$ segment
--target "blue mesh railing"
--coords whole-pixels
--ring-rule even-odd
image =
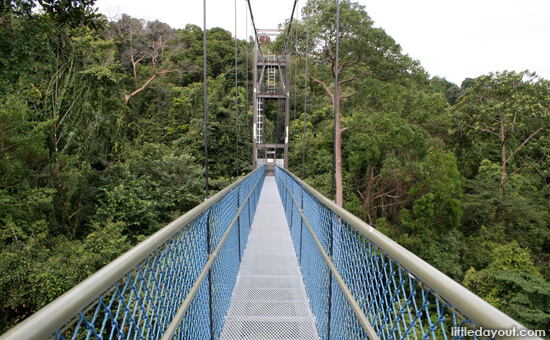
[[[162,337],[181,339],[215,339],[219,338],[231,296],[265,176],[265,166],[234,183],[153,235],[3,335],[0,339],[158,339]]]
[[[275,176],[302,271],[312,310],[316,317],[318,330],[322,339],[429,339],[500,338],[503,334],[508,339],[518,338],[526,339],[525,334],[534,335],[530,331],[462,286],[345,210],[337,206],[292,174],[276,167]]]

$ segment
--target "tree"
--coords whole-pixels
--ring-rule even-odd
[[[450,82],[446,79],[435,76],[430,81],[430,83],[433,87],[436,92],[442,93],[450,104],[454,105],[462,93],[463,91],[454,83]]]
[[[305,26],[309,11],[310,40],[311,52],[315,65],[309,77],[322,86],[331,99],[335,113],[335,145],[334,149],[336,165],[335,173],[336,189],[336,202],[339,206],[343,205],[342,145],[342,133],[351,127],[342,127],[341,120],[341,100],[352,97],[358,94],[352,86],[359,86],[360,78],[373,78],[388,80],[415,74],[419,71],[418,63],[401,53],[401,48],[383,29],[373,27],[373,22],[362,5],[346,0],[340,2],[340,26],[339,53],[337,57],[335,50],[336,40],[336,0],[315,0],[310,2],[310,8],[303,8],[303,19],[301,24],[302,36],[302,45],[305,44]],[[334,93],[336,77],[338,74],[338,93]],[[336,59],[340,60],[336,70]]]
[[[149,55],[132,65],[129,51],[132,45],[119,37],[114,23],[111,30],[97,31],[84,27],[71,28],[58,25],[43,12],[29,17],[12,15],[10,25],[0,27],[0,269],[0,333],[31,314],[114,258],[129,247],[199,203],[204,198],[202,161],[192,156],[193,148],[202,149],[201,139],[190,139],[190,132],[202,132],[202,84],[189,79],[185,88],[177,75],[157,77],[126,106],[124,98],[129,90],[139,88],[152,75],[153,61]],[[213,106],[210,114],[217,118],[211,126],[214,153],[222,156],[214,172],[221,188],[227,184],[227,174],[235,172],[227,145],[234,139],[234,118],[231,113],[235,100],[231,93],[233,68],[231,35],[221,29],[211,32],[220,37],[215,56],[218,80],[212,83]],[[157,72],[174,67],[184,70],[188,60],[167,60],[187,47],[200,47],[203,35],[189,34],[186,41],[167,25],[156,22],[144,26],[135,19],[140,34],[133,42],[134,51],[154,52],[153,44],[158,47]],[[131,108],[134,113],[130,134],[124,135],[124,115]],[[202,48],[188,53],[195,58]],[[193,110],[181,103],[193,102]],[[196,125],[190,125],[190,119],[201,121]],[[239,94],[244,98],[244,86]],[[159,46],[159,34],[163,37]]]
[[[93,8],[96,0],[3,0],[0,4],[0,27],[9,25],[12,16],[22,16],[29,17],[33,16],[33,10],[38,4],[47,16],[56,24],[60,26],[66,26],[73,28],[84,26],[94,29],[104,28],[106,23],[101,14],[96,12],[98,10]]]
[[[168,43],[177,36],[175,31],[166,24],[157,21],[149,22],[145,25],[144,21],[124,15],[116,24],[114,29],[122,51],[123,62],[130,65],[132,70],[134,89],[125,95],[125,102],[127,106],[133,97],[147,88],[158,76],[178,71],[172,62],[171,57],[172,49],[168,49]],[[142,75],[138,75],[138,65],[144,64],[149,66],[149,74],[142,79]]]
[[[167,146],[160,143],[149,143],[137,139],[134,143],[125,144],[121,153],[122,160],[112,165],[109,183],[102,187],[103,194],[100,200],[95,219],[99,223],[105,223],[111,221],[124,223],[125,233],[134,243],[139,237],[148,236],[187,211],[199,203],[202,196],[202,170],[185,150],[178,147]]]
[[[546,81],[527,71],[519,73],[505,71],[501,73],[497,73],[479,77],[473,85],[469,87],[459,100],[454,111],[459,129],[461,134],[465,135],[477,148],[490,150],[498,154],[497,158],[500,165],[500,175],[498,191],[500,199],[504,197],[506,184],[517,174],[527,168],[540,171],[539,167],[545,162],[548,152],[548,125],[550,121],[550,82]],[[498,208],[495,218],[498,220]]]
[[[463,284],[477,294],[502,311],[531,329],[548,329],[550,325],[550,282],[546,281],[535,266],[528,250],[520,247],[517,242],[513,241],[511,243],[495,247],[492,253],[492,261],[486,268],[476,271],[473,267],[467,272]]]

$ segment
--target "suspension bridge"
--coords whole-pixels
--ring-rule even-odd
[[[162,229],[3,335],[0,339],[346,339],[444,339],[489,338],[526,339],[522,335],[526,328],[401,246],[337,205],[288,171],[289,99],[288,54],[262,53],[262,42],[280,33],[274,30],[259,30],[254,26],[256,41],[253,75],[253,171],[222,190]],[[284,107],[284,128],[275,140],[267,141],[265,122],[270,107]]]

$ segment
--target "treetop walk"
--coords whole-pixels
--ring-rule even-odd
[[[441,339],[488,338],[525,339],[526,328],[464,287],[318,192],[289,171],[290,61],[287,45],[290,31],[288,27],[282,55],[262,52],[262,45],[279,32],[271,30],[257,30],[254,23],[256,42],[253,73],[253,171],[230,185],[157,232],[3,335],[0,339],[250,339]],[[205,70],[205,166],[206,192],[208,197],[207,83]],[[336,77],[334,93],[325,86],[338,109],[338,81]],[[267,135],[266,121],[276,121],[274,137]],[[306,102],[303,116],[305,130],[307,107]]]
[[[436,269],[320,194],[288,171],[278,167],[266,183],[266,167],[263,166],[229,186],[167,226],[78,285],[2,336],[1,340],[14,339],[223,339],[456,339],[469,338],[467,331],[488,330],[526,331],[524,327]],[[284,238],[288,236],[288,243],[256,243]],[[264,299],[258,298],[257,289],[263,289]]]

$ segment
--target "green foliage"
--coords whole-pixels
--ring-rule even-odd
[[[456,165],[456,161],[453,155],[436,147],[431,147],[423,163],[419,164],[417,176],[422,176],[420,181],[409,190],[409,195],[413,200],[412,209],[402,208],[402,224],[400,230],[399,242],[419,256],[457,280],[462,273],[458,261],[461,235],[457,230],[462,212],[460,205],[460,200],[462,192],[462,181]]]
[[[106,20],[93,7],[95,0],[4,0],[0,5],[0,26],[8,24],[12,16],[21,16],[32,17],[34,8],[38,4],[42,10],[48,17],[52,21],[61,26],[73,27],[85,26],[95,29],[104,28],[106,24]]]
[[[363,101],[364,110],[357,109],[352,119],[346,121],[351,128],[345,151],[353,185],[361,192],[363,207],[366,211],[366,220],[372,224],[383,215],[388,223],[401,224],[401,208],[406,206],[410,189],[417,184],[419,178],[426,178],[424,171],[424,161],[432,144],[434,148],[440,143],[434,137],[442,134],[439,129],[449,126],[449,120],[444,110],[446,105],[441,96],[425,93],[414,95],[412,91],[408,91],[400,84],[385,83],[378,80],[371,80],[365,83]],[[413,201],[419,197],[418,193],[411,193]]]
[[[223,75],[209,80],[208,97],[208,141],[209,173],[212,178],[226,178],[236,177],[236,147],[235,126],[236,122],[235,111],[235,95],[234,84],[228,84]],[[185,118],[179,123],[183,122],[180,138],[175,142],[180,148],[188,147],[191,153],[199,164],[204,164],[204,110],[202,102],[203,84],[196,83],[183,89],[181,99],[174,102],[173,112],[180,112]],[[251,141],[251,136],[246,135],[246,120],[251,120],[251,113],[247,116],[245,112],[246,94],[244,88],[240,86],[239,97],[239,153],[240,163],[239,170],[241,175],[250,169],[250,163],[245,162],[247,146]]]
[[[1,237],[0,244],[6,245],[13,241],[21,240],[26,241],[35,233],[41,233],[49,213],[49,206],[53,199],[55,190],[40,185],[42,181],[32,176],[43,171],[47,163],[48,153],[45,147],[45,137],[41,124],[32,121],[30,111],[23,101],[14,95],[10,95],[4,100],[0,100],[0,213]],[[41,231],[37,230],[36,226],[41,226]]]
[[[470,86],[458,102],[453,111],[458,129],[455,134],[462,135],[468,138],[459,139],[463,162],[470,158],[475,162],[472,166],[477,167],[482,159],[487,158],[493,161],[499,161],[502,167],[501,192],[499,196],[503,197],[504,186],[509,179],[523,169],[529,168],[533,169],[544,163],[547,152],[546,148],[548,137],[547,125],[549,117],[550,99],[550,86],[547,81],[539,78],[534,73],[524,72],[517,74],[513,72],[505,72],[478,77],[474,85]]]
[[[465,175],[468,179],[463,205],[465,212],[462,222],[461,230],[467,235],[471,233],[476,234],[481,226],[485,226],[494,239],[500,242],[517,241],[521,246],[530,248],[543,263],[550,245],[548,203],[545,191],[547,177],[548,111],[550,107],[550,87],[548,82],[529,72],[504,72],[485,76],[464,83],[465,92],[453,109],[456,129],[453,135],[457,157]]]
[[[421,195],[419,199],[415,199],[412,210],[403,219],[403,225],[418,233],[424,235],[428,234],[427,228],[437,228],[437,234],[443,234],[457,228],[461,217],[460,200],[462,193],[462,181],[456,165],[456,160],[452,154],[436,147],[429,150],[420,173],[424,176],[420,182],[409,190],[409,195],[414,196]]]
[[[446,80],[445,78],[433,77],[430,81],[430,83],[433,87],[435,91],[444,95],[449,104],[454,105],[463,92],[457,85]]]
[[[0,217],[0,269],[4,273],[0,279],[0,333],[14,325],[87,277],[128,249],[137,242],[193,207],[203,199],[203,165],[192,157],[187,135],[191,121],[201,119],[191,111],[179,110],[192,93],[178,86],[178,76],[165,77],[149,88],[128,107],[123,99],[133,70],[125,68],[124,41],[118,40],[109,32],[98,33],[85,27],[70,28],[46,15],[28,17],[14,13],[8,22],[2,21],[0,32]],[[158,22],[147,24],[143,43],[148,43],[158,32],[176,33],[166,25]],[[227,169],[221,169],[213,182],[224,187],[227,178],[234,175],[231,162],[227,162]],[[226,121],[220,138],[228,141],[234,139],[233,125]],[[224,86],[220,85],[219,98],[226,98],[223,104],[228,106],[229,100]],[[175,38],[167,49],[178,50],[180,42]],[[216,32],[230,43],[232,37],[226,33]],[[230,70],[229,61],[224,59],[220,67]],[[152,65],[145,63],[143,70],[150,70]],[[229,110],[219,105],[225,115]]]
[[[368,15],[364,7],[358,3],[349,1],[340,1],[340,20],[342,24],[339,31],[340,35],[340,65],[344,67],[340,79],[342,80],[354,74],[365,73],[372,77],[384,79],[393,78],[400,73],[414,74],[420,71],[418,62],[411,60],[408,56],[401,54],[401,47],[381,28],[373,27],[374,22]],[[309,3],[310,9],[309,25],[310,35],[310,49],[314,60],[322,64],[332,66],[335,60],[336,22],[336,1],[316,0]],[[300,49],[305,51],[305,19],[298,23]],[[307,10],[304,6],[302,17],[307,18]],[[348,64],[349,68],[344,65]]]
[[[520,320],[528,327],[532,329],[547,329],[550,325],[550,283],[542,277],[532,261],[529,251],[519,246],[517,242],[512,242],[495,248],[492,253],[492,260],[487,268],[477,271],[473,268],[468,271],[464,280],[464,285],[513,318]]]
[[[190,155],[165,146],[161,144],[144,143],[135,145],[128,145],[122,152],[124,158],[110,170],[110,183],[102,188],[103,194],[99,201],[100,206],[95,217],[98,222],[112,220],[118,222],[124,222],[126,235],[130,235],[133,241],[137,240],[140,235],[150,235],[200,202],[202,187],[202,170],[194,163]]]
[[[5,274],[0,277],[0,307],[3,311],[1,320],[2,324],[0,331],[5,331],[23,318],[36,311],[105,265],[130,248],[130,244],[121,233],[122,225],[109,222],[104,225],[97,225],[85,240],[70,240],[63,236],[46,239],[44,235],[36,235],[31,239],[17,241],[2,249],[0,260],[0,269]],[[46,230],[47,226],[43,223],[41,229]]]

